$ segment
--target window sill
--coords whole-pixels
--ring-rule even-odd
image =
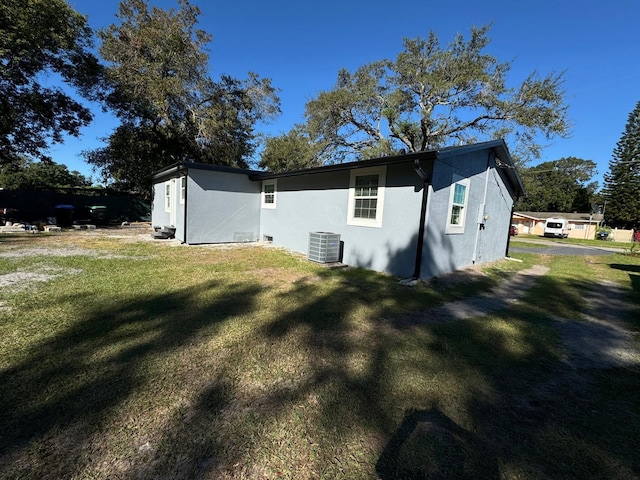
[[[377,220],[354,219],[350,219],[347,221],[347,225],[352,226],[370,227],[377,228],[382,228],[382,222]]]

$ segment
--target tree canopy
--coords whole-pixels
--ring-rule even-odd
[[[591,204],[594,200],[598,184],[591,181],[597,172],[595,162],[591,160],[585,160],[573,157],[569,157],[553,161],[544,162],[530,168],[522,168],[520,172],[527,195],[527,198],[519,202],[515,208],[522,211],[555,212],[591,212]]]
[[[317,144],[312,141],[304,130],[303,126],[298,125],[286,134],[278,137],[267,137],[265,141],[265,148],[261,156],[260,167],[267,170],[276,172],[285,171],[289,171],[318,166],[322,165],[318,158],[320,152]]]
[[[604,182],[603,195],[606,201],[605,220],[610,226],[624,228],[640,228],[640,102],[638,102],[633,111],[629,114],[625,129],[613,152],[612,158],[609,163],[609,170],[604,176]]]
[[[539,157],[541,147],[539,141],[557,136],[567,136],[570,128],[563,96],[563,73],[551,73],[545,76],[532,72],[519,86],[511,87],[506,84],[512,62],[503,62],[484,52],[490,41],[488,37],[490,26],[472,28],[469,40],[458,34],[446,48],[442,48],[435,33],[431,32],[427,38],[404,39],[404,48],[394,60],[385,59],[364,65],[353,72],[344,69],[339,72],[336,85],[307,103],[305,129],[318,145],[319,156],[322,162],[357,159],[403,152],[414,152],[504,137],[509,141],[513,154],[522,161]]]
[[[47,159],[39,161],[35,161],[25,156],[21,156],[13,162],[0,166],[0,187],[7,190],[51,188],[70,187],[83,187],[91,185],[91,181],[87,178],[77,171],[69,171],[65,165],[59,164]]]
[[[92,44],[92,32],[83,16],[73,10],[65,0],[3,0],[0,11],[0,163],[16,161],[18,155],[44,157],[50,142],[62,142],[64,135],[78,135],[81,127],[87,125],[93,119],[90,111],[60,87],[46,86],[43,80],[49,76],[58,78],[84,96],[93,98],[101,70],[98,60],[91,52]]]
[[[208,55],[205,49],[212,36],[196,28],[200,10],[185,0],[179,0],[179,9],[163,10],[154,6],[150,9],[146,0],[124,0],[119,4],[118,23],[99,31],[101,56],[108,62],[106,73],[111,89],[105,103],[123,122],[106,140],[106,147],[85,153],[87,160],[121,188],[145,191],[149,183],[149,175],[164,166],[183,160],[243,167],[256,148],[255,124],[268,120],[279,113],[279,98],[270,81],[250,72],[244,81],[224,75],[216,82],[208,74]]]

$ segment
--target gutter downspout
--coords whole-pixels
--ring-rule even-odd
[[[428,196],[429,180],[427,175],[422,168],[420,164],[420,160],[416,159],[414,162],[414,169],[423,182],[423,187],[420,219],[417,243],[416,252],[414,271],[412,278],[417,280],[420,279],[423,248],[424,238],[425,224]]]
[[[515,210],[515,203],[519,200],[518,196],[514,201],[511,211],[511,216],[510,220],[509,227],[507,230],[507,239],[505,255],[506,258],[509,258],[510,238],[511,238],[510,230],[510,227],[513,222],[513,217]]]

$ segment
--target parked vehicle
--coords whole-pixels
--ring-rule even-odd
[[[567,238],[569,234],[569,227],[567,219],[559,218],[550,218],[546,220],[544,230],[544,237],[552,237]]]
[[[509,233],[511,236],[515,236],[518,235],[518,230],[516,225],[511,225],[510,228]]]

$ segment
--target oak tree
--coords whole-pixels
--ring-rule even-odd
[[[206,47],[212,36],[196,27],[200,9],[185,0],[179,0],[179,8],[165,10],[149,6],[147,0],[123,0],[119,5],[117,22],[99,32],[101,55],[107,63],[107,78],[112,88],[105,103],[122,122],[106,140],[106,147],[85,153],[88,162],[100,170],[105,178],[121,188],[146,192],[149,184],[149,175],[163,167],[181,160],[245,167],[257,144],[256,124],[271,118],[279,112],[279,98],[270,81],[250,72],[244,81],[225,75],[215,82],[210,76]]]
[[[259,167],[274,172],[279,172],[296,170],[314,167],[323,165],[318,158],[321,151],[319,147],[308,135],[303,126],[297,125],[285,135],[267,137],[265,141],[265,147],[261,155]]]
[[[344,69],[339,72],[337,82],[333,88],[323,92],[306,104],[306,130],[321,146],[324,161],[338,161],[405,152],[414,152],[505,137],[512,148],[512,154],[522,161],[539,156],[541,149],[540,140],[559,136],[567,136],[570,127],[563,98],[563,73],[551,73],[543,77],[534,71],[517,86],[509,86],[507,81],[512,62],[502,62],[485,51],[490,41],[488,37],[490,26],[472,28],[469,40],[458,34],[446,48],[442,47],[435,33],[431,32],[427,38],[404,39],[404,48],[394,60],[386,59],[364,65],[353,72]]]
[[[519,211],[551,212],[589,212],[594,199],[598,184],[592,180],[596,173],[596,163],[591,160],[586,160],[574,157],[568,157],[553,161],[543,162],[533,167],[520,169],[520,174],[528,197],[520,201],[516,206]]]
[[[3,0],[0,9],[0,164],[19,160],[19,155],[45,157],[49,143],[61,143],[66,135],[78,136],[81,128],[92,120],[92,114],[77,98],[68,92],[72,90],[90,99],[96,98],[101,72],[99,62],[91,52],[93,37],[85,17],[71,8],[66,0]],[[48,77],[58,80],[72,89],[65,90],[59,86],[46,85]]]
[[[66,165],[56,163],[48,159],[37,161],[24,156],[20,156],[10,163],[0,166],[0,187],[5,190],[56,188],[63,187],[87,187],[91,185],[91,181],[87,178],[77,171],[69,171]]]

